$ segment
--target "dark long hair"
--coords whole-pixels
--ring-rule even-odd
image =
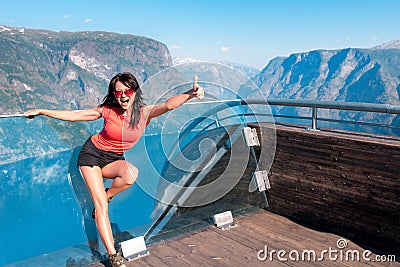
[[[128,72],[119,73],[112,78],[109,84],[108,93],[105,97],[100,105],[100,107],[106,106],[111,107],[115,107],[120,108],[119,104],[116,100],[114,93],[115,89],[115,86],[118,81],[122,83],[129,88],[133,89],[136,93],[135,95],[134,102],[131,108],[131,114],[130,125],[132,128],[136,127],[139,122],[140,118],[140,109],[145,106],[144,99],[143,101],[142,91],[137,80],[133,74]]]

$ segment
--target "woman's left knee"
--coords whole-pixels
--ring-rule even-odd
[[[128,185],[133,185],[138,177],[138,169],[134,166],[129,166],[128,171],[127,169],[126,181]]]

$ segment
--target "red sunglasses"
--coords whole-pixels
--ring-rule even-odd
[[[128,97],[132,96],[134,92],[134,90],[132,89],[128,89],[124,91],[120,90],[122,91],[118,90],[119,91],[115,90],[114,92],[115,96],[119,98],[124,94],[125,95]]]

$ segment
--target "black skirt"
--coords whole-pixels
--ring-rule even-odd
[[[83,166],[88,166],[92,167],[94,166],[98,166],[102,168],[108,164],[118,160],[125,160],[125,158],[123,154],[118,154],[113,152],[101,150],[96,147],[93,143],[91,139],[92,138],[89,138],[82,147],[78,157],[78,161],[77,165],[78,167]]]

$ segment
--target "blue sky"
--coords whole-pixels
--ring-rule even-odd
[[[0,25],[34,28],[38,29],[74,31],[97,30],[145,36],[165,43],[169,48],[173,57],[187,57],[203,60],[225,60],[257,67],[261,69],[275,56],[287,56],[293,53],[321,49],[337,49],[350,47],[367,48],[386,42],[400,39],[400,19],[398,13],[400,9],[400,0],[394,0],[233,0],[229,1],[215,0],[192,1],[188,0],[139,0],[92,0],[34,0],[0,0]]]

